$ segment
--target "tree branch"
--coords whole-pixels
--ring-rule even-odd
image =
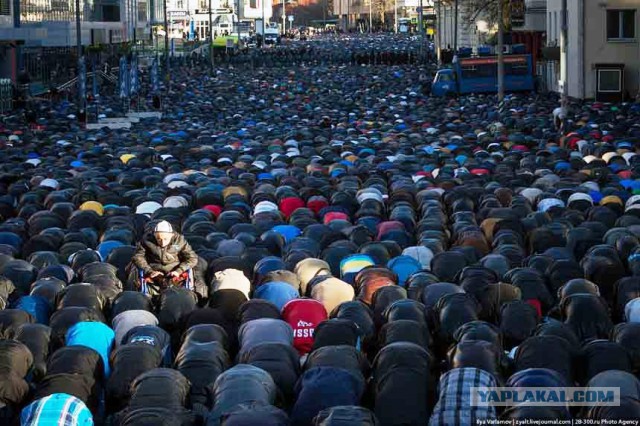
[[[490,7],[495,5],[499,2],[496,0],[488,0],[483,2],[484,4],[480,5],[476,4],[479,2],[471,2],[475,4],[475,6],[472,6],[472,9],[476,9],[473,16],[471,17],[469,21],[471,22],[475,22],[479,15]]]

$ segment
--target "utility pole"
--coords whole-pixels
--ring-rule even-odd
[[[445,12],[449,21],[447,26],[448,32],[446,39],[447,50],[451,50],[453,48],[454,28],[454,7],[451,3],[446,9]]]
[[[348,33],[350,29],[350,6],[351,0],[347,0],[347,22],[346,29]]]
[[[264,43],[264,39],[266,34],[266,30],[265,11],[265,4],[266,0],[259,0],[261,1],[262,9],[262,40],[261,49],[263,49],[265,44]]]
[[[499,0],[498,11],[498,61],[497,73],[498,89],[498,98],[499,102],[502,102],[504,98],[504,30],[504,0]]]
[[[425,38],[423,20],[423,0],[420,0],[419,6],[418,25],[419,23],[421,41],[420,46],[420,50],[419,50],[421,58],[423,57],[423,51],[425,42]]]
[[[440,56],[442,38],[441,33],[443,27],[441,23],[442,19],[442,13],[441,0],[436,0],[437,4],[436,27],[436,53],[438,64],[439,66],[441,62],[441,54]]]
[[[454,32],[453,36],[454,46],[454,55],[458,54],[457,53],[458,47],[458,10],[459,0],[455,0],[454,5]]]
[[[209,0],[208,5],[209,35],[209,46],[210,62],[209,60],[210,69],[211,73],[213,73],[214,65],[214,57],[213,38],[212,15],[212,2],[213,1]]]
[[[239,53],[240,47],[240,0],[237,0],[237,7],[236,11],[237,19],[237,35],[238,39],[237,44],[237,50]]]
[[[149,15],[147,21],[146,28],[150,29],[149,30],[149,38],[148,42],[150,43],[152,49],[156,49],[154,47],[154,43],[153,28],[155,21],[155,0],[150,0],[149,3]]]
[[[75,4],[76,12],[75,16],[76,22],[76,44],[78,57],[79,59],[82,55],[82,50],[81,31],[81,27],[80,4],[80,0],[75,0]]]
[[[81,23],[80,10],[80,0],[75,0],[75,4],[76,34],[76,43],[78,59],[77,64],[78,80],[78,84],[80,88],[81,85],[81,74],[83,58],[82,45]],[[78,90],[78,106],[80,111],[84,112],[84,94],[82,90]]]
[[[132,51],[135,51],[136,46],[137,42],[136,29],[137,31],[137,1],[135,0],[131,0],[132,18],[132,32],[133,42]]]
[[[169,43],[169,28],[168,23],[167,0],[162,0],[163,2],[164,21],[165,39],[164,47],[166,66],[166,79],[167,87],[169,87],[171,78],[170,71]]]
[[[371,35],[372,31],[372,6],[373,0],[369,0],[369,32]]]
[[[20,0],[13,0],[13,28],[21,28],[21,9]],[[22,46],[18,44],[15,48],[16,55],[17,69],[16,77],[21,72],[23,67],[24,67],[22,53]]]
[[[152,35],[151,33],[152,41],[152,46],[154,50],[155,58],[157,63],[156,67],[160,65],[159,58],[159,42],[157,30],[158,22],[158,18],[156,14],[156,2],[165,0],[154,0],[153,14],[152,25]]]
[[[282,35],[284,36],[286,33],[286,0],[282,0]]]
[[[568,19],[567,0],[562,0],[562,16],[561,39],[561,63],[563,87],[562,88],[561,106],[566,116],[568,105],[568,74],[569,76],[568,67]]]
[[[394,0],[394,31],[397,35],[398,31],[398,9],[397,0]]]
[[[323,32],[326,28],[326,17],[328,5],[328,0],[324,0],[323,3]]]

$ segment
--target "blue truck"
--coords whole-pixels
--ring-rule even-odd
[[[431,88],[432,95],[436,96],[461,95],[475,93],[497,93],[498,87],[498,80],[497,76],[498,60],[497,56],[474,57],[460,58],[452,64],[452,67],[438,70],[433,81]],[[504,76],[505,92],[534,91],[534,82],[532,58],[528,53],[518,55],[504,55],[505,74]]]

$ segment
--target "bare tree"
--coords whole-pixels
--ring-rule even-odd
[[[496,25],[498,22],[500,0],[461,0],[465,5],[469,13],[468,19],[469,23],[475,22],[481,15],[488,22],[490,26]]]
[[[374,2],[373,3],[372,9],[374,13],[376,13],[379,17],[380,22],[384,25],[386,21],[385,17],[388,10],[392,10],[394,0],[370,0]]]
[[[459,18],[461,23],[466,26],[475,25],[476,20],[481,17],[488,22],[491,27],[497,24],[498,14],[499,0],[458,0],[460,14]],[[449,8],[454,6],[456,0],[440,0],[440,6]]]
[[[325,12],[327,16],[331,16],[333,15],[334,7],[334,0],[325,0],[327,5],[323,6],[325,8],[326,12]]]
[[[489,28],[496,28],[498,23],[499,9],[500,0],[458,0],[458,28],[466,30],[471,33],[475,32],[478,21],[483,20]],[[437,4],[446,16],[446,11],[449,11],[449,16],[453,13],[456,0],[440,0]],[[502,9],[503,15],[507,18],[504,23],[505,30],[509,28],[508,18],[509,18],[508,2],[504,2],[506,9]],[[451,25],[453,20],[445,22],[445,25]],[[490,37],[495,44],[495,35]],[[440,31],[446,31],[444,27],[440,27]]]

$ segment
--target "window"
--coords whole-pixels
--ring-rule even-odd
[[[178,9],[184,9],[184,4],[183,0],[178,0],[176,3],[177,10]]]
[[[0,15],[9,15],[11,14],[10,3],[11,0],[0,0]]]
[[[102,20],[105,22],[120,22],[120,10],[119,6],[115,5],[102,5]]]
[[[138,22],[146,22],[147,20],[147,6],[146,2],[140,2],[136,5],[138,6],[137,17]]]
[[[623,10],[607,10],[607,39],[611,41],[620,40],[630,40],[635,38],[635,26],[636,10],[625,9]]]
[[[622,74],[621,70],[615,69],[601,69],[597,71],[598,73],[598,91],[603,92],[612,92],[617,93],[621,91]]]
[[[452,82],[454,81],[453,74],[449,73],[437,73],[436,79],[436,82]]]
[[[75,2],[72,0],[22,0],[20,10],[22,22],[62,21],[75,21]],[[84,19],[84,12],[88,9],[81,6],[81,19]],[[92,11],[92,2],[83,2],[80,4],[85,3],[89,4],[88,10]],[[1,3],[7,1],[10,5],[11,0],[0,0]]]
[[[68,1],[64,0],[53,0],[55,1],[51,1],[51,10],[54,11],[67,12],[72,10]]]

